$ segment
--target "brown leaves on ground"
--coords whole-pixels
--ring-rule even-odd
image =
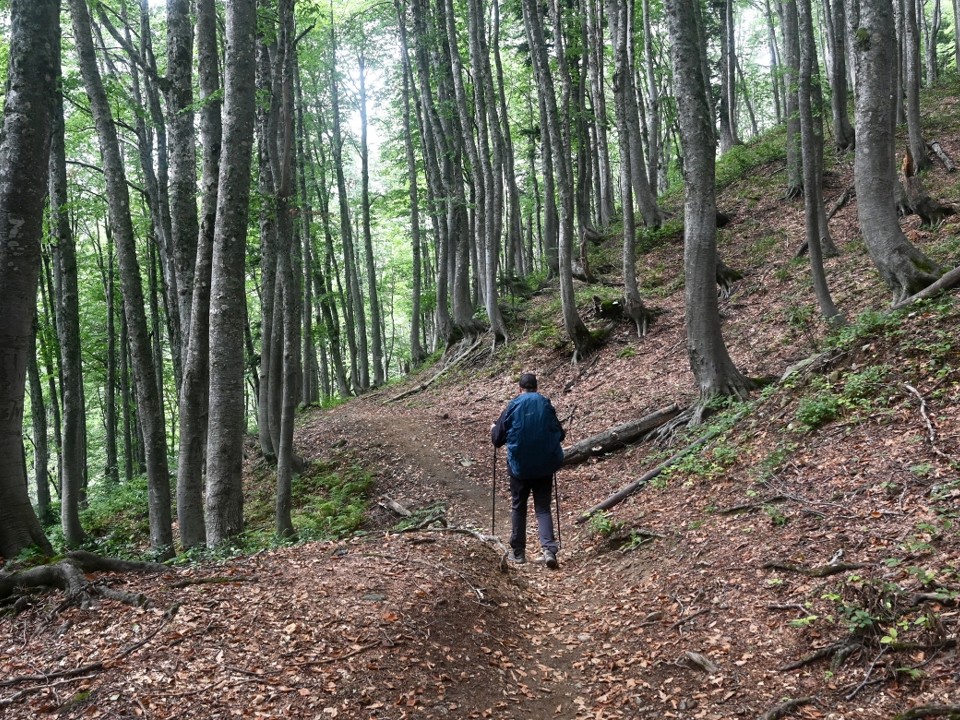
[[[366,535],[339,543],[313,543],[178,571],[166,577],[103,576],[101,581],[144,592],[158,604],[154,611],[106,603],[98,609],[55,612],[61,598],[40,595],[27,612],[0,620],[0,712],[10,717],[490,718],[557,719],[794,717],[860,720],[887,718],[916,706],[957,704],[960,541],[955,523],[960,486],[955,458],[960,454],[960,356],[955,341],[958,312],[916,311],[907,317],[898,337],[868,336],[813,375],[801,375],[757,404],[736,427],[620,505],[602,522],[574,525],[573,518],[664,459],[649,441],[559,473],[562,546],[559,572],[534,562],[502,569],[500,549],[475,537],[443,533],[391,533],[399,517],[373,504]],[[526,347],[518,358],[510,348],[452,371],[442,381],[398,403],[382,404],[397,388],[305,417],[297,444],[308,461],[359,463],[376,475],[377,491],[414,510],[443,505],[449,524],[509,535],[509,503],[504,456],[489,445],[489,426],[515,392],[518,373],[532,370],[566,422],[569,444],[672,403],[695,400],[685,349],[679,240],[647,254],[640,281],[659,278],[649,304],[663,311],[643,340],[623,323],[594,357],[574,367],[556,348]],[[802,240],[802,202],[727,190],[719,204],[735,217],[720,233],[720,255],[745,276],[720,305],[726,342],[738,366],[751,376],[780,376],[787,367],[822,350],[824,329],[817,321],[807,264],[790,259]],[[890,302],[856,236],[855,200],[830,222],[842,254],[826,263],[836,303],[849,318]],[[800,421],[802,401],[841,398],[831,418],[811,430]],[[81,676],[57,675],[116,655],[163,624],[155,637],[117,663]],[[915,230],[911,218],[904,225],[920,245],[954,232],[955,226]],[[851,184],[848,168],[827,179],[827,203]],[[832,575],[807,572],[834,562],[863,567]],[[863,404],[848,387],[853,377],[872,381]],[[527,557],[536,557],[531,513]],[[177,602],[180,610],[168,621],[162,613]],[[223,582],[182,584],[206,576]]]

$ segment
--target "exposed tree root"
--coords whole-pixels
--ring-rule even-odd
[[[111,599],[136,606],[151,607],[153,603],[142,593],[129,593],[111,588],[101,582],[87,580],[86,574],[96,572],[168,572],[169,568],[159,563],[129,561],[103,557],[84,551],[74,551],[58,562],[12,572],[0,571],[0,600],[5,600],[36,588],[58,588],[66,594],[65,606],[78,603],[81,607],[88,607],[98,598]]]
[[[848,657],[853,652],[862,648],[862,644],[847,640],[839,642],[833,643],[817,650],[798,660],[780,667],[780,671],[788,671],[795,670],[831,656],[835,658],[842,653],[844,658]],[[841,663],[836,662],[831,665],[838,668]]]
[[[716,271],[716,277],[719,296],[723,299],[727,299],[732,295],[734,282],[743,279],[742,273],[735,269],[727,265],[719,258],[717,258]]]
[[[800,707],[814,703],[814,697],[804,697],[790,700],[776,706],[760,716],[758,720],[778,720],[785,717],[790,714],[795,710]]]

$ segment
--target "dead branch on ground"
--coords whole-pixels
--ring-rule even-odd
[[[942,163],[949,174],[956,171],[954,164],[949,156],[943,149],[938,141],[932,141],[927,145],[930,149]]]
[[[843,563],[831,564],[810,568],[806,568],[792,564],[775,561],[762,564],[763,569],[775,569],[804,575],[808,577],[821,578],[826,577],[845,572],[865,568],[867,564],[857,563]]]
[[[758,720],[779,720],[790,714],[799,707],[814,703],[814,697],[803,697],[801,698],[789,700],[776,706],[760,716]]]
[[[564,450],[564,465],[570,465],[582,462],[592,457],[619,449],[633,442],[646,433],[659,427],[680,413],[680,407],[676,403],[638,419],[632,420],[580,441]]]
[[[449,362],[438,372],[428,380],[412,388],[384,401],[383,404],[387,404],[404,399],[427,389],[442,376],[452,369],[465,361],[481,344],[482,338],[477,338],[472,345],[455,357]]]
[[[920,718],[937,717],[946,717],[950,720],[960,720],[960,704],[952,705],[928,705],[918,706],[895,716],[894,720],[916,720]]]
[[[920,401],[920,412],[926,426],[928,433],[928,437],[932,450],[937,456],[950,462],[951,458],[939,448],[936,439],[936,432],[927,411],[927,404],[925,399],[921,393],[914,387],[908,383],[904,383],[904,387]]]

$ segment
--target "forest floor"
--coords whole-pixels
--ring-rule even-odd
[[[502,453],[495,457],[488,427],[515,392],[519,372],[535,371],[575,442],[667,405],[696,400],[685,349],[682,301],[682,238],[666,235],[640,258],[645,299],[661,312],[645,339],[620,323],[597,353],[575,367],[562,337],[557,292],[547,288],[508,312],[516,340],[495,352],[481,347],[424,390],[390,401],[430,379],[440,366],[333,409],[306,411],[296,441],[309,466],[361,468],[374,478],[373,500],[362,533],[343,541],[311,542],[177,568],[164,575],[100,575],[97,582],[147,595],[153,606],[138,608],[109,601],[89,609],[62,605],[62,596],[41,595],[18,615],[0,617],[0,718],[405,718],[603,719],[625,718],[828,718],[946,717],[960,705],[960,662],[957,657],[960,581],[960,471],[960,309],[948,298],[890,316],[888,298],[856,234],[856,201],[841,209],[830,224],[842,254],[826,264],[837,305],[855,325],[833,340],[817,317],[806,262],[792,257],[802,240],[802,200],[782,200],[783,162],[775,160],[750,170],[752,181],[724,189],[719,204],[734,220],[720,232],[721,257],[744,275],[721,305],[725,340],[738,367],[752,377],[781,377],[788,368],[813,357],[812,364],[663,448],[649,439],[558,473],[562,544],[559,570],[504,562],[503,545],[509,534],[509,497]],[[579,525],[578,515],[710,429],[717,433],[708,444],[604,515]],[[960,224],[922,228],[910,217],[903,224],[910,239],[950,268],[960,263]],[[826,191],[828,205],[852,184],[848,160],[828,173]],[[960,199],[960,182],[936,169],[927,184],[941,199]],[[616,283],[615,240],[593,268]],[[607,321],[589,316],[591,288],[581,288],[583,314],[598,328]],[[405,522],[386,506],[388,497],[416,513]],[[956,158],[960,153],[955,133],[937,139]],[[262,460],[249,456],[250,478],[262,475]],[[489,539],[496,476],[496,542]],[[527,556],[536,559],[532,515]]]

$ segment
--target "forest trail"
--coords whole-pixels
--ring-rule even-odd
[[[349,444],[368,460],[379,458],[379,486],[391,487],[410,508],[441,502],[446,506],[445,518],[451,527],[471,528],[487,535],[491,527],[494,452],[488,436],[490,422],[481,417],[474,421],[460,422],[445,412],[431,418],[425,410],[414,411],[364,398],[330,413]],[[575,572],[577,562],[572,551],[578,543],[568,517],[561,521],[566,527],[559,571],[547,570],[540,557],[531,503],[528,527],[528,563],[501,563],[517,592],[512,600],[522,612],[517,623],[503,629],[517,641],[505,681],[516,683],[514,688],[485,686],[471,711],[495,708],[494,717],[536,720],[578,716],[578,710],[592,705],[577,693],[581,690],[579,665],[584,659],[578,648],[590,639],[582,630],[583,614],[591,612],[593,603]],[[496,454],[496,533],[505,547],[510,534],[510,497],[503,450]],[[351,434],[350,427],[363,431]],[[508,707],[503,700],[513,700]]]

